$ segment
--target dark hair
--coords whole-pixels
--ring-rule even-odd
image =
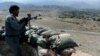
[[[9,12],[12,13],[14,12],[12,11],[19,10],[19,6],[15,5],[12,5],[11,7],[10,5]]]

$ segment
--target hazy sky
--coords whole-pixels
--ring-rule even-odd
[[[30,3],[34,2],[47,1],[58,1],[62,2],[73,1],[83,1],[88,2],[92,2],[96,1],[96,2],[100,1],[100,0],[0,0],[0,2],[8,2],[9,1],[22,3]]]

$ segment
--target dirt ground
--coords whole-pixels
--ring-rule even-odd
[[[57,20],[56,21],[57,17],[52,16],[48,16],[44,14],[46,13],[42,14],[46,16],[42,16],[42,20],[33,20],[31,21],[31,25],[43,26],[44,27],[49,28],[55,31],[65,31],[71,34],[72,38],[73,39],[79,44],[81,45],[77,48],[76,49],[80,50],[87,53],[92,54],[94,56],[100,56],[100,47],[99,49],[100,45],[100,33],[94,32],[90,31],[92,32],[85,30],[78,25],[70,23],[64,22]],[[0,26],[4,25],[4,19],[2,18],[5,18],[6,14],[7,13],[2,14],[1,12],[0,17],[2,20],[0,24]],[[2,51],[3,47],[4,49],[8,49],[9,48],[5,46],[6,44],[4,42],[4,44],[1,42],[0,41],[0,45],[3,44],[1,45],[5,45],[3,46],[0,46],[0,50],[1,48],[0,53],[2,53],[1,49]],[[20,17],[25,16],[25,15],[23,12]],[[49,14],[47,15],[52,15],[53,13]],[[34,12],[33,15],[34,17]]]

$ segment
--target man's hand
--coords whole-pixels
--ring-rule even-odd
[[[30,19],[23,17],[25,18],[22,18],[19,22],[20,24],[24,23],[26,26],[28,23],[28,22]]]

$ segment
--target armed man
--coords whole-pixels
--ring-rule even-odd
[[[21,54],[20,41],[19,43],[21,36],[24,36],[25,30],[25,26],[26,26],[28,22],[28,18],[24,18],[20,20],[17,19],[17,18],[19,14],[19,8],[20,10],[19,6],[15,5],[11,5],[13,6],[10,6],[9,11],[10,15],[6,17],[5,24],[5,29],[6,35],[5,39],[8,44],[12,50],[14,55],[15,56],[22,56]]]

